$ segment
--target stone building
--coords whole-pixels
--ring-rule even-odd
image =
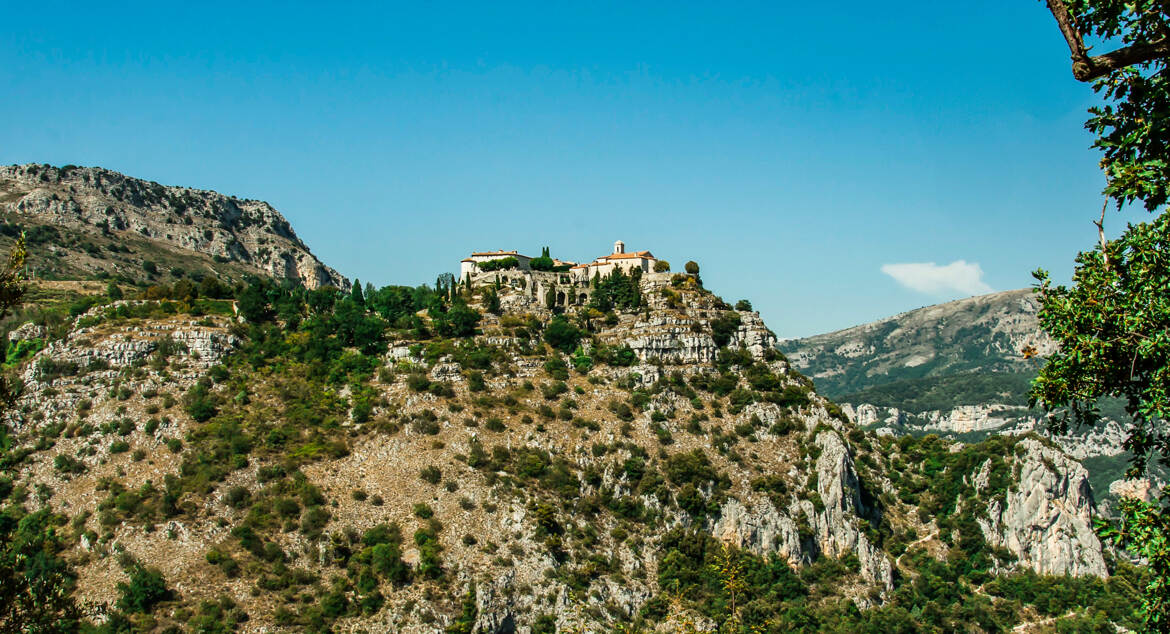
[[[543,305],[548,292],[551,291],[555,307],[581,306],[587,303],[592,292],[591,283],[595,276],[603,277],[618,269],[627,273],[639,268],[643,274],[650,275],[657,260],[649,251],[626,253],[624,242],[620,241],[614,243],[613,252],[584,264],[554,259],[553,266],[561,270],[549,271],[533,271],[530,265],[532,258],[514,251],[476,252],[461,261],[459,280],[470,280],[472,285],[497,284],[511,288],[516,294],[535,306]],[[510,258],[516,258],[518,264],[515,268],[490,271],[481,270],[480,265],[489,261]]]
[[[615,241],[612,253],[598,258],[591,262],[575,266],[570,269],[574,276],[592,279],[596,274],[604,277],[615,270],[620,269],[627,274],[636,268],[645,273],[653,272],[654,265],[657,260],[650,251],[626,252],[624,241]]]
[[[474,252],[469,257],[462,260],[460,268],[459,279],[463,279],[469,274],[474,275],[480,273],[479,264],[489,261],[503,259],[511,257],[516,259],[518,264],[517,270],[529,270],[529,263],[532,258],[521,254],[514,250],[510,251],[499,250],[494,252]]]

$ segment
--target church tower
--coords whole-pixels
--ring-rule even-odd
[[[625,246],[623,241],[619,240],[614,243],[613,254],[623,254],[625,251]]]

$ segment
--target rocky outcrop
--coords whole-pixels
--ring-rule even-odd
[[[8,334],[8,340],[11,342],[17,342],[36,339],[43,339],[46,335],[46,331],[44,327],[32,322],[28,322]]]
[[[815,463],[818,503],[808,500],[795,500],[782,513],[767,499],[754,500],[746,504],[738,500],[730,500],[723,505],[718,519],[712,524],[712,534],[723,542],[761,554],[775,553],[794,565],[807,564],[822,553],[830,557],[839,558],[851,554],[857,557],[862,578],[887,590],[892,589],[892,568],[889,558],[858,529],[859,515],[873,510],[863,508],[856,472],[847,446],[835,432],[821,431],[815,441],[821,452]],[[804,517],[812,531],[811,539],[802,539],[796,519]]]
[[[698,321],[674,316],[655,314],[648,319],[637,321],[632,330],[632,336],[626,338],[625,342],[641,360],[657,360],[671,365],[712,363],[715,359],[718,349],[711,335],[706,332],[694,332],[692,325],[696,326],[700,325]]]
[[[0,167],[0,190],[6,193],[4,202],[0,202],[0,212],[12,214],[22,222],[75,228],[111,236],[128,234],[176,248],[200,253],[245,265],[279,279],[290,279],[312,288],[329,285],[347,289],[350,283],[336,271],[320,262],[297,236],[285,218],[269,204],[262,201],[234,198],[210,191],[160,185],[101,168],[58,168],[31,164]]]
[[[888,558],[870,542],[857,526],[859,516],[871,511],[862,506],[859,484],[855,468],[847,446],[836,432],[823,431],[817,434],[815,441],[821,452],[816,462],[817,492],[824,507],[822,512],[814,514],[811,519],[819,548],[830,556],[839,557],[854,551],[860,562],[862,576],[889,589],[892,585],[892,569]],[[810,502],[805,501],[806,508],[814,505]]]
[[[712,534],[721,541],[757,554],[775,553],[793,565],[799,565],[808,561],[806,550],[802,547],[797,525],[791,517],[777,510],[771,502],[763,500],[746,505],[739,500],[731,499],[722,506],[718,520],[713,524]]]
[[[1087,428],[1073,429],[1066,434],[1055,435],[1048,432],[1045,419],[1026,407],[995,403],[955,407],[946,411],[935,410],[914,414],[892,407],[881,407],[866,403],[857,404],[843,403],[841,408],[857,425],[895,435],[933,433],[944,435],[983,432],[987,435],[1023,435],[1033,432],[1048,437],[1070,456],[1079,460],[1099,456],[1116,456],[1125,452],[1124,442],[1127,437],[1125,426],[1115,420],[1105,420],[1102,424]]]
[[[1024,452],[1015,459],[1019,474],[1016,485],[1007,492],[1006,499],[995,497],[987,505],[986,519],[978,519],[984,536],[991,545],[1004,547],[1016,555],[1019,564],[1033,569],[1042,574],[1083,576],[1087,575],[1108,576],[1101,545],[1091,526],[1095,507],[1087,473],[1083,466],[1057,450],[1046,446],[1034,438],[1020,440],[1019,446]],[[986,487],[986,477],[976,477],[976,487]]]
[[[63,339],[53,341],[23,366],[20,376],[25,388],[16,409],[8,413],[14,429],[23,430],[31,420],[57,422],[74,419],[81,403],[94,400],[89,385],[96,379],[113,383],[128,369],[143,367],[144,377],[122,381],[124,387],[138,391],[149,388],[177,388],[182,392],[239,345],[239,340],[227,331],[222,322],[202,323],[186,319],[174,318],[166,321],[150,321],[140,325],[126,325],[113,328],[100,324],[74,329]],[[77,320],[96,319],[105,308],[93,309]],[[152,360],[167,373],[151,369]]]

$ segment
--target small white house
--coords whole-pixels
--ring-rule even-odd
[[[529,270],[529,263],[532,258],[528,256],[522,255],[515,251],[506,251],[501,250],[493,252],[476,252],[461,261],[460,272],[459,278],[462,279],[469,274],[473,275],[480,272],[479,264],[490,261],[503,259],[511,257],[517,259],[518,270]]]

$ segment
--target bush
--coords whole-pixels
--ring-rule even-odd
[[[431,484],[438,484],[442,477],[441,470],[437,467],[432,465],[424,468],[420,471],[420,476],[422,480]]]
[[[746,299],[742,299],[737,301],[735,305],[735,310],[743,312],[750,312],[753,310],[752,305],[750,301]]]
[[[224,499],[227,505],[234,509],[241,509],[249,505],[251,501],[251,496],[250,492],[246,487],[240,486],[233,486],[227,492]]]
[[[615,399],[607,403],[607,408],[618,417],[621,421],[632,421],[634,418],[634,413],[630,407],[626,402]]]
[[[551,320],[545,330],[544,339],[553,348],[567,354],[572,353],[577,347],[584,334],[581,330],[570,323],[562,316],[558,315]]]
[[[185,398],[186,412],[197,422],[205,422],[211,419],[217,412],[216,402],[210,394],[207,384],[201,381],[191,388],[188,392]]]
[[[134,564],[129,571],[129,583],[121,582],[116,585],[122,595],[117,602],[118,609],[132,613],[149,613],[157,603],[169,599],[171,595],[161,571],[155,568],[145,568],[138,564]]]
[[[430,386],[430,381],[425,374],[418,372],[412,372],[407,376],[406,383],[409,389],[415,392],[425,392]]]
[[[712,337],[716,345],[721,348],[724,347],[729,343],[732,336],[740,326],[741,322],[739,315],[733,312],[728,312],[721,315],[717,318],[711,321]]]

